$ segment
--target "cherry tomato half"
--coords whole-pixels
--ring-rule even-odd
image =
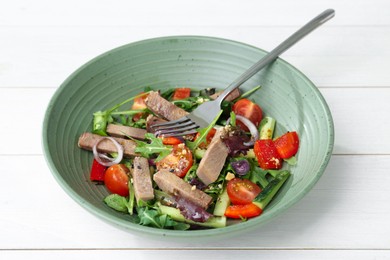
[[[138,110],[143,109],[147,107],[145,101],[146,97],[147,99],[148,94],[146,92],[145,95],[141,95],[145,93],[143,92],[141,92],[137,98],[135,98],[133,104],[131,108],[133,110]]]
[[[239,219],[242,218],[247,218],[259,216],[262,212],[262,209],[258,207],[255,204],[251,203],[250,204],[240,205],[234,205],[228,206],[225,212],[225,216],[229,218]]]
[[[260,139],[255,142],[254,147],[254,152],[258,162],[259,166],[264,169],[280,169],[282,166],[283,161],[276,149],[274,142],[272,139]]]
[[[206,141],[201,143],[199,146],[199,148],[206,149],[207,147],[210,143],[214,136],[216,132],[216,129],[214,128],[212,128],[208,133],[206,137]],[[197,133],[195,137],[195,141],[198,137],[199,139],[200,134],[201,133]]]
[[[257,127],[258,127],[262,119],[262,110],[258,104],[254,103],[248,99],[243,98],[239,100],[233,105],[232,109],[235,114],[238,115],[242,116],[248,119]],[[248,128],[242,123],[238,120],[237,121],[237,125],[239,125],[244,131],[248,131]]]
[[[286,159],[287,159],[293,156],[297,153],[299,146],[299,138],[297,133],[295,132],[288,132],[283,135],[279,137],[274,141],[275,145],[276,148],[281,158]]]
[[[183,178],[186,174],[193,164],[193,157],[191,152],[190,149],[183,144],[173,145],[173,149],[171,153],[158,162],[156,164],[157,170],[166,169],[175,174],[179,177]]]
[[[140,96],[134,99],[133,106],[132,104],[131,110],[139,110],[147,108],[145,101],[146,97],[147,99],[148,94],[147,94]],[[144,113],[140,112],[141,113],[138,113],[133,116],[133,120],[134,122],[138,121],[142,117]],[[139,94],[143,94],[143,92]]]
[[[184,99],[190,97],[191,91],[191,89],[189,88],[179,88],[175,89],[172,99],[175,100],[179,100]]]
[[[118,194],[122,196],[128,196],[129,194],[128,184],[129,178],[127,174],[129,173],[129,170],[125,165],[121,164],[116,164],[111,166],[106,170],[104,180],[106,186],[108,190],[112,193]]]
[[[238,205],[248,204],[252,202],[255,197],[261,192],[261,188],[259,186],[247,179],[234,178],[227,183],[227,192],[230,200],[233,204]]]

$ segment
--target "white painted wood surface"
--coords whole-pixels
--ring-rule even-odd
[[[205,0],[191,1],[96,1],[2,0],[0,4],[0,106],[1,116],[0,163],[3,167],[1,171],[0,198],[0,259],[44,259],[49,258],[68,259],[122,257],[137,259],[170,259],[174,258],[199,259],[255,259],[262,258],[277,259],[390,259],[390,76],[390,1],[385,0],[255,1],[236,0],[216,1]],[[76,204],[56,183],[45,162],[41,147],[41,126],[46,106],[55,90],[68,75],[87,61],[104,52],[127,43],[148,38],[171,35],[205,35],[227,38],[244,42],[269,50],[308,20],[326,8],[335,8],[335,18],[285,53],[282,57],[305,73],[320,89],[333,113],[336,135],[334,154],[324,175],[308,195],[284,214],[269,224],[242,236],[216,241],[177,241],[138,237],[103,223]]]

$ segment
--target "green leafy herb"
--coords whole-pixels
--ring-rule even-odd
[[[110,207],[118,211],[123,212],[128,212],[129,210],[129,204],[126,198],[117,194],[111,194],[104,198],[104,202]]]
[[[198,167],[198,164],[196,163],[194,163],[188,171],[183,179],[184,181],[189,182],[193,179],[196,178],[197,178],[196,172]]]
[[[131,110],[119,111],[111,112],[110,115],[131,115],[129,116],[135,115],[139,113],[148,112],[148,109],[140,109],[138,110]]]
[[[237,98],[237,100],[240,99],[245,98],[249,96],[256,91],[262,87],[259,85],[255,87],[244,93]]]
[[[193,97],[189,97],[184,99],[176,100],[172,101],[173,104],[189,112],[193,110],[201,104],[205,102],[211,100],[207,97],[203,96],[195,96]]]
[[[165,99],[170,100],[172,97],[175,90],[175,88],[171,88],[169,89],[168,89],[164,91],[160,92],[160,96],[164,98]]]
[[[141,208],[137,208],[137,210],[139,218],[139,224],[158,228],[162,229],[167,228],[172,228],[178,230],[184,230],[189,229],[190,225],[186,224],[187,223],[178,222],[174,220],[166,214],[162,214],[157,210],[153,208],[143,207],[139,207]]]
[[[248,158],[248,162],[249,162],[251,167],[249,175],[248,175],[250,180],[254,183],[258,184],[263,188],[267,186],[269,182],[266,176],[269,172],[269,171],[264,170],[257,166],[256,164],[258,164],[253,160],[249,160]]]
[[[106,129],[107,125],[112,119],[112,115],[133,115],[140,112],[145,111],[143,110],[131,110],[119,112],[118,111],[114,112],[116,110],[122,106],[123,105],[139,97],[141,97],[149,93],[147,92],[148,93],[143,93],[139,95],[134,96],[118,104],[107,110],[103,111],[98,111],[93,114],[93,133],[98,134],[103,136],[107,136]]]
[[[221,115],[223,111],[221,110],[208,127],[196,130],[199,132],[199,137],[194,141],[193,142],[189,141],[186,142],[187,147],[192,151],[193,151],[202,143],[206,141],[207,134],[209,133],[209,132],[214,126],[218,120]]]
[[[150,143],[133,139],[136,142],[137,146],[135,150],[136,153],[140,153],[143,157],[150,158],[151,155],[158,154],[156,161],[159,161],[169,154],[170,154],[172,150],[172,146],[164,145],[161,138],[158,138],[153,135],[154,134],[148,133],[146,135],[145,133],[145,138],[150,140],[151,142]]]

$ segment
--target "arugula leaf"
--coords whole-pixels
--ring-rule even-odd
[[[162,229],[165,228],[172,228],[178,230],[185,230],[189,228],[191,226],[187,224],[175,221],[171,217],[166,214],[160,214],[158,210],[152,208],[144,207],[139,207],[141,208],[137,208],[137,210],[139,218],[139,224],[158,228]]]
[[[166,228],[171,228],[177,230],[185,230],[189,229],[190,225],[185,223],[179,222],[174,220],[169,216],[165,214],[161,214],[157,209],[146,207],[138,207],[137,209],[139,224],[163,229]],[[103,201],[110,207],[120,212],[126,213],[133,214],[134,203],[134,199],[127,201],[126,197],[121,196],[117,194],[109,194]]]
[[[152,142],[148,143],[146,142],[133,139],[136,142],[137,146],[135,149],[135,153],[139,153],[144,157],[149,158],[153,154],[158,154],[158,156],[155,161],[159,161],[169,154],[170,154],[172,150],[172,146],[164,145],[161,138],[158,138],[153,135],[154,134],[148,133],[146,135],[145,133],[145,138],[150,140]]]
[[[162,220],[158,219],[159,214],[157,210],[151,210],[146,207],[139,207],[141,208],[137,208],[138,215],[140,219],[139,224],[147,226],[158,227],[156,228],[161,228],[165,225],[160,221]]]
[[[111,194],[104,198],[104,201],[107,205],[108,206],[118,211],[123,212],[128,212],[128,202],[126,198],[117,194]]]
[[[186,142],[186,146],[192,151],[193,151],[202,143],[206,141],[207,134],[209,133],[209,132],[214,126],[218,120],[221,115],[223,111],[222,109],[207,128],[197,129],[198,133],[199,131],[199,136],[194,142],[188,141]]]

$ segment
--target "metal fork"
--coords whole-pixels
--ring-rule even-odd
[[[261,59],[230,84],[215,100],[206,102],[202,104],[189,114],[176,120],[157,124],[152,127],[158,136],[181,136],[196,133],[196,129],[207,127],[214,119],[220,111],[222,102],[233,90],[237,88],[270,63],[274,61],[281,54],[305,36],[324,23],[334,17],[335,13],[334,9],[327,9],[306,24]]]

